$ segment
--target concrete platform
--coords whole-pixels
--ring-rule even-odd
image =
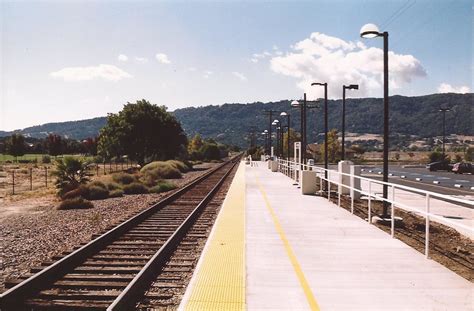
[[[245,204],[236,204],[241,208],[245,208],[245,305],[248,310],[474,310],[473,284],[434,261],[425,259],[423,255],[400,241],[392,238],[384,232],[322,198],[314,196],[302,196],[299,189],[292,185],[292,180],[280,173],[272,173],[262,161],[255,166],[245,165],[245,194],[241,194],[241,200],[245,200]],[[225,275],[224,264],[216,264],[211,274]],[[196,281],[186,292],[199,291]],[[213,254],[205,252],[201,261]],[[230,283],[226,290],[233,291]],[[228,207],[224,206],[221,213]],[[221,310],[228,308],[215,308]]]

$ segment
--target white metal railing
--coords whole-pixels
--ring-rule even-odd
[[[425,257],[429,258],[429,248],[430,220],[435,219],[442,223],[446,223],[451,225],[455,228],[461,228],[471,233],[474,233],[474,229],[469,226],[455,222],[430,212],[430,203],[432,199],[436,198],[451,202],[459,203],[474,207],[474,202],[467,200],[447,195],[415,188],[393,183],[380,181],[360,176],[322,168],[314,165],[310,165],[282,159],[278,159],[278,171],[293,179],[298,182],[301,181],[296,179],[297,175],[301,180],[301,171],[306,170],[315,171],[316,175],[319,179],[320,190],[323,190],[323,180],[327,185],[327,197],[330,201],[330,190],[331,184],[337,185],[340,189],[345,188],[351,191],[357,192],[368,197],[368,222],[371,223],[372,213],[371,208],[372,200],[376,199],[383,202],[389,202],[391,209],[391,236],[394,237],[395,231],[395,207],[405,210],[412,211],[425,217]],[[413,207],[396,200],[396,189],[405,190],[410,192],[419,194],[425,197],[425,211]],[[385,198],[372,191],[374,185],[387,185],[391,191],[391,195]],[[362,185],[359,189],[352,186],[355,179],[368,182],[368,191],[362,190]],[[349,185],[340,182],[342,176],[348,176],[350,179]],[[351,213],[354,213],[354,198],[351,194]],[[341,207],[341,191],[338,191],[338,206]],[[331,180],[330,175],[337,175],[337,181]],[[327,179],[325,176],[327,170]]]

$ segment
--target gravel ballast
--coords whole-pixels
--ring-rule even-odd
[[[32,267],[40,266],[42,262],[50,260],[54,256],[70,250],[82,243],[90,241],[93,234],[99,233],[111,225],[117,224],[159,201],[166,193],[150,194],[127,195],[123,197],[93,201],[95,207],[91,209],[73,210],[56,210],[54,200],[50,205],[40,207],[32,211],[10,214],[0,219],[0,248],[1,252],[0,265],[1,270],[0,281],[0,292],[5,291],[4,283],[7,279],[16,278],[28,272]],[[179,187],[187,183],[206,172],[205,170],[187,172],[181,179],[171,180]]]

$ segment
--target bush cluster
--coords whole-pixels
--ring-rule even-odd
[[[74,198],[66,199],[61,202],[57,208],[59,210],[80,209],[87,209],[92,208],[95,206],[91,202],[79,196]]]

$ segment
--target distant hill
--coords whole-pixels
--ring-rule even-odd
[[[448,93],[413,97],[399,96],[390,96],[390,125],[391,133],[395,133],[425,137],[438,136],[442,134],[442,115],[438,110],[441,105],[449,105],[453,110],[446,114],[446,133],[454,134],[474,135],[474,94],[458,94]],[[263,110],[289,111],[291,115],[292,127],[299,130],[300,124],[299,110],[291,108],[288,99],[276,102],[264,103],[260,102],[245,104],[227,104],[216,106],[193,107],[175,110],[174,113],[189,136],[199,133],[204,137],[211,137],[223,143],[234,144],[242,146],[246,145],[244,137],[252,127],[258,134],[268,127],[268,118],[263,115]],[[383,102],[380,98],[346,99],[346,132],[381,134],[382,130]],[[55,133],[71,138],[80,139],[96,136],[98,132],[106,123],[106,116],[87,120],[52,123],[26,128],[18,131],[24,135],[37,138],[44,137],[49,133]],[[316,141],[323,130],[323,116],[322,109],[310,109],[307,114],[309,142]],[[340,129],[341,123],[342,100],[330,100],[328,104],[329,110],[329,127]],[[0,136],[8,136],[11,132],[0,132]]]

